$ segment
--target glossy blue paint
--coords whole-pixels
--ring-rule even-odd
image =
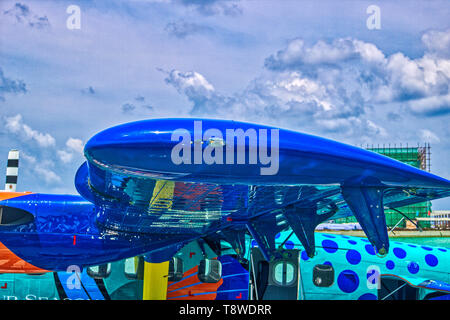
[[[377,300],[377,296],[374,294],[370,293],[366,293],[362,295],[357,299],[360,300]]]
[[[345,293],[352,293],[359,287],[359,278],[355,271],[350,270],[343,270],[338,276],[337,281],[339,288]]]
[[[438,265],[438,260],[436,256],[432,254],[429,254],[425,255],[425,260],[428,265],[432,267],[434,267]]]
[[[105,130],[92,137],[85,146],[86,162],[79,169],[75,178],[75,185],[81,196],[32,194],[2,201],[0,204],[26,210],[34,216],[34,221],[16,226],[0,226],[0,241],[21,258],[38,267],[51,270],[65,270],[69,265],[90,266],[144,254],[154,261],[167,259],[169,249],[222,230],[244,231],[251,225],[257,226],[260,238],[268,257],[273,256],[275,236],[291,224],[308,232],[309,254],[313,254],[315,223],[321,219],[352,215],[351,210],[342,195],[342,189],[357,188],[365,192],[367,188],[382,188],[384,206],[395,207],[450,196],[450,181],[374,153],[329,140],[279,128],[279,169],[276,175],[261,175],[262,164],[221,165],[217,164],[174,164],[171,160],[171,149],[180,141],[171,141],[172,132],[183,128],[195,138],[194,125],[196,120],[202,122],[202,130],[218,129],[225,138],[227,129],[254,130],[258,133],[277,129],[260,125],[240,122],[203,119],[158,119],[129,123]],[[313,207],[317,213],[306,228],[305,219],[288,220],[284,212],[291,204],[309,213]],[[378,231],[382,225],[368,223],[367,231],[374,236],[369,239],[379,248],[388,248],[383,237]],[[327,250],[331,253],[339,250],[335,241],[328,239]],[[243,150],[256,147],[250,139],[242,142]],[[157,196],[165,186],[168,190],[161,199]],[[201,137],[203,141],[202,151],[211,142]],[[270,146],[276,142],[269,134],[268,141]],[[359,212],[359,219],[365,219],[368,214]],[[351,208],[358,211],[361,206],[355,203]],[[372,203],[370,192],[366,198],[368,204]]]
[[[338,249],[338,245],[335,241],[329,240],[323,240],[322,243],[322,247],[325,251],[329,253],[333,253],[337,251]]]
[[[223,271],[222,276],[223,282],[221,286],[217,289],[217,293],[216,300],[236,300],[234,299],[247,300],[248,298],[248,290],[249,274],[247,270],[243,268],[241,264],[235,259],[228,255],[218,256],[218,260],[221,261],[223,267],[222,269]]]
[[[417,274],[419,272],[420,268],[419,264],[416,262],[412,261],[408,263],[407,267],[408,271],[412,274]]]
[[[240,165],[206,165],[184,164],[176,165],[170,160],[172,148],[180,141],[172,141],[171,136],[176,129],[186,129],[194,140],[194,121],[202,121],[202,133],[209,129],[218,129],[224,138],[227,130],[243,129],[265,130],[278,129],[272,127],[235,121],[204,119],[153,119],[129,123],[107,129],[97,134],[88,141],[85,147],[85,154],[89,162],[112,171],[166,179],[196,182],[263,184],[267,183],[271,185],[278,184],[283,186],[290,183],[301,184],[340,184],[351,178],[376,175],[384,185],[394,185],[420,187],[437,187],[450,188],[450,181],[381,155],[326,139],[288,130],[279,129],[279,150],[280,158],[279,171],[276,176],[260,176],[259,165],[244,164]],[[246,145],[248,149],[249,143],[247,139]]]
[[[391,270],[395,268],[395,264],[392,260],[388,260],[387,262],[386,260],[386,268],[389,270]]]
[[[393,249],[393,252],[396,257],[400,259],[401,259],[405,258],[407,254],[406,255],[406,251],[400,248],[397,248],[397,247]]]
[[[349,263],[353,265],[355,265],[359,264],[361,260],[361,256],[359,252],[355,250],[351,249],[352,250],[348,250],[346,254],[346,258]]]
[[[277,128],[241,122],[204,119],[156,119],[125,124],[102,131],[90,139],[85,147],[86,162],[77,173],[75,183],[80,194],[99,206],[96,222],[107,228],[129,232],[168,234],[176,233],[197,236],[212,233],[232,225],[251,225],[256,217],[269,216],[277,210],[284,210],[284,217],[298,235],[306,235],[302,241],[310,256],[314,253],[313,231],[318,222],[331,216],[340,217],[355,214],[372,243],[380,253],[390,250],[382,211],[383,206],[395,207],[450,195],[450,182],[444,179],[375,153],[321,138],[287,130],[279,129],[279,171],[274,175],[261,175],[261,164],[237,164],[173,163],[171,155],[179,140],[171,138],[173,133],[182,128],[192,140],[187,142],[191,155],[195,153],[197,145],[201,142],[200,154],[211,142],[195,130],[195,123],[201,123],[202,133],[214,129],[228,142],[228,130],[238,130],[260,132],[273,130]],[[157,180],[169,181],[174,184],[174,192],[170,199],[166,199],[171,205],[167,208],[149,206],[149,200],[155,189]],[[258,147],[258,141],[236,139],[234,143],[236,159],[237,147],[242,144],[244,152]],[[274,254],[270,248],[263,248],[267,256]],[[263,232],[271,232],[273,227],[267,224]],[[292,215],[288,213],[290,205],[295,205]],[[365,203],[358,201],[364,195]],[[348,195],[344,200],[342,190]],[[313,210],[320,214],[309,214]],[[184,219],[179,219],[181,211]],[[270,146],[275,142],[269,139]],[[221,148],[226,151],[227,146]]]
[[[65,294],[69,300],[105,300],[105,299],[94,279],[87,275],[86,270],[76,275],[74,274],[76,273],[58,272],[57,276],[63,289]]]
[[[70,265],[76,265],[81,267],[100,264],[142,254],[157,249],[161,249],[184,241],[187,237],[178,237],[168,238],[157,235],[142,235],[117,232],[109,232],[104,229],[99,229],[95,223],[96,207],[79,196],[39,194],[30,194],[2,201],[0,205],[27,210],[34,216],[34,220],[28,223],[15,226],[0,226],[0,241],[18,256],[31,264],[43,269],[57,271],[65,271]]]

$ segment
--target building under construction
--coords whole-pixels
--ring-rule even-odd
[[[360,147],[389,157],[429,172],[431,168],[431,148],[429,143],[426,143],[422,146],[418,145],[414,147],[400,144],[401,145],[384,145],[361,145]],[[417,218],[421,218],[430,216],[431,208],[431,202],[428,201],[408,206],[397,208],[398,211],[390,210],[385,210],[386,218],[386,222],[389,228],[397,225],[397,228],[416,227],[406,219],[405,219],[401,212],[410,219],[414,220]],[[350,222],[356,222],[354,216],[336,220],[337,223]],[[420,221],[419,226],[423,228],[427,228],[431,226],[429,221]]]

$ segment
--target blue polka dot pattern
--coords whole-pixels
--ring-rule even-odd
[[[322,264],[332,266],[332,263],[330,261],[326,261]]]
[[[286,249],[293,249],[294,247],[294,242],[290,240],[288,240],[284,245]]]
[[[426,246],[421,246],[421,248],[425,249],[424,250],[430,251],[434,250],[430,247]]]
[[[365,250],[368,251],[366,252],[372,255],[375,255],[376,254],[375,250],[373,246],[368,244],[368,245],[365,246]]]
[[[386,263],[386,268],[390,270],[394,269],[395,265],[394,261],[390,260],[389,259]]]
[[[394,254],[397,258],[402,259],[406,257],[406,251],[400,248],[394,248],[393,251]]]
[[[329,253],[333,253],[337,251],[338,247],[337,243],[335,241],[329,240],[323,240],[322,242],[322,246],[325,251]]]
[[[335,236],[326,234],[323,234],[324,237],[331,238],[337,238]]]
[[[308,255],[307,255],[306,251],[302,251],[301,254],[301,259],[305,261],[309,259]]]
[[[361,241],[370,243],[370,241],[366,239],[361,239]]]
[[[346,293],[351,293],[355,291],[358,288],[359,284],[359,278],[357,274],[354,271],[350,270],[343,270],[339,275],[337,279],[337,281],[339,289]]]
[[[416,248],[417,246],[412,244],[408,244],[409,248],[410,247]]]
[[[254,247],[258,247],[256,240],[252,240],[251,242],[251,246]]]
[[[447,250],[443,248],[438,248],[438,250],[443,252],[447,252]]]
[[[349,243],[353,245],[356,245],[358,243],[356,241],[352,240],[348,240]]]
[[[348,250],[346,254],[346,258],[349,263],[353,265],[357,265],[361,260],[361,256],[359,252],[355,250]]]
[[[282,235],[279,233],[277,233],[275,237],[275,239],[277,239]]]
[[[432,254],[428,254],[425,256],[425,260],[428,265],[432,267],[434,267],[438,264],[438,260],[436,256]]]
[[[418,272],[419,270],[419,266],[416,262],[412,261],[411,261],[407,266],[408,271],[413,274],[419,273]]]
[[[366,293],[362,295],[357,299],[360,300],[377,300],[378,298],[377,296],[371,293]]]

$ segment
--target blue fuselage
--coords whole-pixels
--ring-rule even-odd
[[[65,271],[68,266],[75,265],[81,267],[113,261],[142,254],[154,250],[160,249],[181,239],[175,237],[171,238],[148,235],[125,233],[105,229],[95,222],[96,206],[79,196],[73,195],[62,195],[31,193],[13,198],[1,201],[0,204],[5,207],[21,209],[33,215],[27,222],[16,225],[1,225],[0,230],[0,242],[15,254],[27,262],[42,269],[56,271]]]

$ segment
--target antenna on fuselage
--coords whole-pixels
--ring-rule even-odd
[[[15,192],[16,190],[17,183],[18,177],[19,155],[19,151],[14,149],[9,151],[8,156],[7,166],[6,173],[6,178],[5,187],[4,191]]]

